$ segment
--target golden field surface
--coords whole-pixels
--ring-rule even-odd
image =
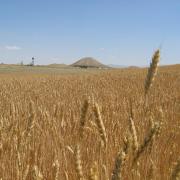
[[[77,73],[68,73],[38,72],[31,70],[27,72],[19,70],[16,72],[0,72],[0,180],[29,180],[34,179],[38,180],[42,179],[47,180],[74,180],[78,179],[101,180],[116,180],[114,173],[118,170],[118,163],[120,163],[119,170],[121,175],[121,179],[128,180],[166,180],[173,179],[173,173],[179,173],[180,165],[177,164],[180,157],[180,65],[160,67],[157,75],[149,91],[145,104],[144,88],[144,84],[147,73],[147,69],[136,68],[101,70],[77,70]],[[153,128],[155,123],[159,123],[158,133],[153,134]],[[137,147],[134,151],[133,140],[137,141]],[[136,137],[132,134],[136,131]]]

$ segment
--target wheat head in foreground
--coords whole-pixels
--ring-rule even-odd
[[[99,133],[102,140],[104,146],[106,147],[107,143],[107,136],[105,128],[101,115],[100,111],[99,106],[96,102],[93,106],[93,110],[95,117],[95,121],[98,128]]]
[[[135,158],[134,156],[133,164],[134,166],[137,162],[137,161],[141,155],[143,153],[150,143],[155,135],[159,132],[160,127],[159,123],[156,123],[151,129],[149,133],[145,138],[143,143],[140,145],[138,149]]]
[[[150,88],[151,87],[155,77],[157,73],[158,64],[160,59],[160,51],[158,48],[157,52],[156,50],[152,58],[152,61],[148,70],[148,72],[145,82],[145,95],[147,94]]]

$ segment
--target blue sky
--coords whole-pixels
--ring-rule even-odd
[[[162,51],[161,64],[171,64],[180,63],[180,0],[0,0],[0,62],[9,63],[17,63],[23,60],[26,63],[30,62],[32,56],[35,56],[35,62],[38,64],[63,63],[69,64],[85,56],[90,56],[95,58],[106,64],[133,65],[148,65],[154,50],[162,46]]]

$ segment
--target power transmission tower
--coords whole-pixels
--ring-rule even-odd
[[[32,61],[31,65],[34,66],[34,65],[35,61],[34,63],[35,58],[33,57],[32,56]]]

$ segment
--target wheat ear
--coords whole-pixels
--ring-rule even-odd
[[[135,126],[134,121],[132,117],[129,117],[129,127],[132,138],[132,148],[134,153],[137,152],[138,147],[139,145],[138,146],[137,134]]]
[[[129,140],[128,138],[124,138],[124,146],[122,151],[118,153],[118,154],[115,161],[115,165],[112,176],[112,180],[120,180],[122,175],[122,167],[124,166],[127,154],[128,154],[129,147],[130,143],[129,145]]]
[[[158,133],[159,129],[160,128],[159,123],[155,123],[153,127],[152,127],[150,132],[145,138],[142,144],[138,149],[136,155],[133,160],[133,165],[135,164],[141,155],[143,153],[150,143],[155,135]]]
[[[160,51],[158,48],[157,52],[156,50],[152,58],[152,62],[150,63],[150,67],[149,67],[147,76],[145,82],[145,95],[147,94],[150,88],[151,87],[157,72],[157,69],[160,58]]]
[[[89,180],[99,180],[98,169],[98,167],[97,162],[94,162],[92,167],[90,169]]]
[[[104,124],[102,119],[99,107],[97,103],[96,102],[93,106],[93,110],[95,117],[95,121],[98,128],[99,133],[103,143],[106,148],[107,142],[107,137]]]
[[[78,143],[75,148],[74,154],[75,156],[75,160],[76,172],[78,176],[78,178],[79,180],[83,180],[84,179],[83,177],[82,162],[81,161],[80,148]]]
[[[115,161],[115,165],[112,176],[112,180],[120,180],[121,178],[122,167],[123,167],[125,161],[126,155],[124,151],[120,151],[122,152],[119,152],[117,156]]]
[[[133,111],[132,102],[130,99],[130,109],[129,124],[129,129],[132,139],[132,148],[134,155],[136,153],[139,145],[138,142],[137,133],[134,121],[134,116]]]

